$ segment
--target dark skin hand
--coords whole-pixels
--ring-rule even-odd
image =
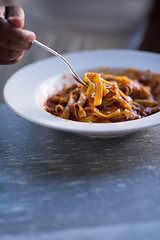
[[[23,9],[17,6],[10,6],[6,7],[2,5],[0,5],[0,65],[14,64],[15,63],[19,62],[23,56],[25,51],[31,48],[32,43],[35,39],[36,38],[34,33],[30,31],[23,29],[22,29],[24,25],[24,13]]]

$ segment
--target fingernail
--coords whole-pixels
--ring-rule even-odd
[[[9,16],[8,19],[11,20],[16,18],[13,16]]]
[[[8,16],[8,22],[12,25],[18,28],[22,28],[23,26],[23,21],[21,19],[14,17],[10,16],[9,18]]]
[[[34,41],[36,37],[34,33],[33,33],[29,35],[28,38],[28,42],[33,42]]]

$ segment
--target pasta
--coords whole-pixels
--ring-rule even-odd
[[[89,72],[84,74],[84,82],[87,82],[88,88],[77,83],[70,86],[64,85],[63,89],[47,99],[45,106],[46,111],[56,116],[75,121],[95,123],[108,123],[119,122],[143,118],[160,111],[160,74],[152,74],[148,71],[143,73],[132,69],[128,69],[118,75],[111,73],[99,73]]]

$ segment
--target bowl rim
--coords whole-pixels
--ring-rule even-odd
[[[20,74],[20,75],[25,72],[29,69],[35,69],[45,63],[46,64],[53,61],[53,62],[57,61],[55,57],[48,57],[48,58],[32,63],[22,68],[13,74],[9,79],[5,85],[3,93],[5,102],[12,110],[22,117],[30,121],[43,126],[65,131],[81,133],[92,134],[108,135],[112,134],[121,133],[126,133],[131,131],[135,131],[160,124],[160,112],[154,114],[144,118],[140,119],[133,120],[121,122],[111,123],[86,123],[73,121],[60,118],[55,117],[47,112],[43,109],[37,106],[40,116],[45,116],[41,119],[36,119],[35,116],[28,116],[22,112],[15,108],[15,107],[12,103],[10,98],[8,98],[8,89],[14,81],[15,78]],[[160,62],[160,54],[136,50],[111,49],[108,50],[104,49],[98,50],[91,50],[64,54],[64,57],[69,58],[67,59],[74,58],[77,56],[89,54],[90,55],[94,55],[103,53],[104,54],[117,54],[130,55],[134,55],[151,58],[157,58]],[[59,124],[56,124],[58,120]],[[40,82],[44,83],[45,81]],[[139,70],[141,69],[136,69]]]

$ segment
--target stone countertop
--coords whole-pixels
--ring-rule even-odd
[[[2,104],[0,107],[0,240],[7,240],[101,240],[160,240],[160,127],[160,126],[153,127],[121,138],[108,139],[94,138],[87,137],[54,130],[36,125],[25,120],[13,113],[6,105]]]

